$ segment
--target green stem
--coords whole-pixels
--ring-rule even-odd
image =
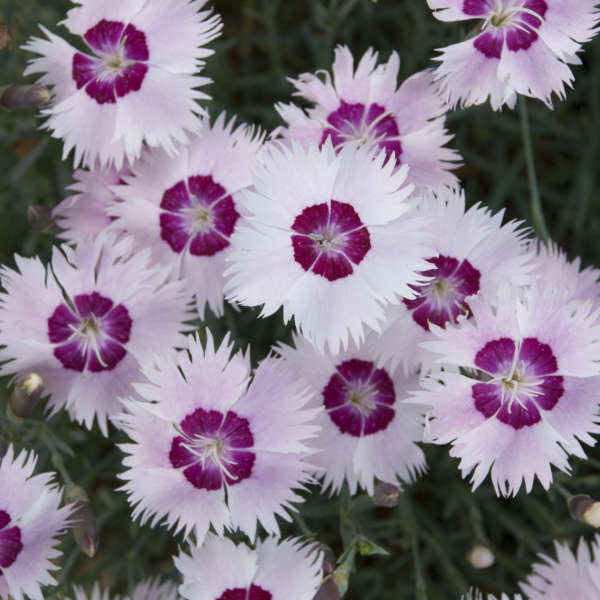
[[[547,243],[550,237],[543,213],[537,182],[530,126],[528,112],[525,98],[519,95],[519,106],[521,121],[521,126],[528,177],[530,192],[530,207],[534,229],[539,237],[543,242]]]

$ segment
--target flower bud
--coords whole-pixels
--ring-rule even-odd
[[[475,542],[467,554],[466,557],[469,563],[476,569],[484,569],[493,565],[495,561],[495,556],[488,546],[480,542]]]
[[[16,109],[34,108],[48,103],[51,98],[51,92],[44,86],[37,84],[28,84],[24,85],[10,85],[0,90],[0,107],[11,110]]]
[[[34,204],[36,205],[29,205],[27,209],[27,216],[29,222],[33,228],[39,231],[46,231],[54,225],[54,221],[49,208],[43,205]]]
[[[321,549],[323,553],[322,569],[324,578],[318,591],[312,600],[339,600],[341,597],[340,591],[335,581],[333,576],[336,566],[336,558],[335,554],[331,548],[325,544],[321,544]]]
[[[568,506],[570,514],[573,518],[586,523],[595,528],[600,528],[600,502],[596,501],[586,494],[579,494],[572,497],[568,500]]]
[[[83,552],[89,557],[93,557],[97,552],[99,541],[95,518],[88,496],[83,488],[73,483],[68,483],[66,487],[66,497],[68,501],[75,503],[75,509],[71,517],[73,524],[73,535],[76,542]]]
[[[29,417],[35,405],[41,397],[44,391],[43,380],[37,373],[31,373],[23,378],[17,379],[9,400],[9,405],[11,413],[16,417],[22,419]]]
[[[5,48],[12,49],[12,35],[9,29],[5,23],[0,22],[0,49]]]
[[[372,497],[373,503],[377,506],[389,508],[392,508],[398,505],[401,490],[398,486],[384,482],[377,482],[374,489],[374,493]]]

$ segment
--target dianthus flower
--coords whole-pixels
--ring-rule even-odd
[[[346,350],[335,355],[319,353],[311,343],[299,336],[294,339],[295,349],[282,345],[276,349],[291,367],[303,376],[312,390],[311,406],[322,409],[317,421],[321,428],[320,434],[310,444],[320,451],[311,460],[324,470],[323,488],[331,487],[332,493],[338,493],[346,479],[352,494],[356,493],[358,484],[373,496],[375,479],[398,485],[398,478],[409,481],[426,468],[423,451],[415,444],[423,439],[423,420],[421,407],[401,402],[409,397],[408,390],[418,388],[418,377],[415,373],[405,377],[402,367],[386,368],[379,356],[377,335],[371,334],[359,348],[352,341]]]
[[[337,155],[329,138],[320,150],[314,143],[307,151],[295,143],[291,149],[282,146],[273,147],[256,172],[254,187],[242,193],[242,201],[250,215],[232,236],[231,266],[226,270],[228,297],[245,305],[263,305],[261,316],[272,314],[282,305],[285,321],[293,316],[302,333],[320,348],[327,344],[331,352],[337,352],[340,345],[346,346],[349,338],[359,341],[363,336],[365,324],[377,331],[384,318],[384,305],[416,296],[412,286],[424,283],[420,272],[431,266],[423,259],[434,254],[423,231],[423,219],[406,215],[411,207],[407,200],[412,186],[402,187],[406,176],[406,167],[396,170],[382,150],[376,158],[365,148],[347,146]]]
[[[596,440],[589,434],[600,432],[596,389],[600,348],[600,326],[596,325],[598,314],[591,311],[591,302],[568,301],[558,288],[536,285],[521,291],[504,289],[494,307],[480,296],[470,301],[473,318],[461,322],[459,327],[431,327],[438,340],[425,343],[428,349],[441,355],[439,361],[450,367],[429,380],[426,391],[415,394],[419,401],[432,406],[425,437],[438,444],[452,443],[451,455],[459,457],[463,477],[472,471],[473,488],[479,486],[489,472],[497,495],[517,494],[523,480],[528,493],[536,476],[546,490],[552,481],[551,464],[564,471],[569,472],[568,454],[586,457],[580,441],[593,446]]]
[[[243,544],[235,545],[231,540],[210,535],[201,548],[191,548],[191,555],[182,553],[174,558],[175,564],[183,577],[179,592],[183,598],[191,600],[313,600],[322,580],[321,557],[314,544],[308,544],[297,538],[280,540],[270,537],[257,544],[256,549],[252,550]]]
[[[556,559],[540,554],[542,562],[533,564],[533,573],[527,578],[526,582],[520,584],[522,589],[527,595],[528,600],[563,600],[571,598],[579,600],[597,600],[600,596],[600,536],[596,535],[591,545],[591,550],[582,536],[575,556],[566,544],[560,544],[555,541]]]
[[[41,586],[57,584],[49,571],[59,568],[49,561],[62,555],[55,547],[57,543],[56,536],[61,535],[69,524],[68,518],[72,510],[72,505],[61,507],[62,491],[52,483],[53,473],[33,474],[37,458],[34,453],[22,451],[15,456],[14,448],[10,445],[0,464],[0,596],[4,599],[22,600],[26,597],[36,600],[43,600]]]
[[[166,581],[162,583],[156,578],[150,578],[136,585],[131,595],[125,597],[110,595],[107,589],[102,589],[97,582],[93,585],[91,596],[88,596],[82,588],[78,586],[74,586],[75,600],[174,600],[178,599],[176,583]]]
[[[449,170],[457,167],[460,156],[457,151],[443,147],[452,137],[444,127],[446,107],[433,80],[433,71],[429,70],[416,73],[397,87],[400,59],[396,52],[392,53],[387,63],[377,66],[378,53],[370,49],[363,55],[355,72],[353,55],[346,46],[337,46],[333,68],[333,82],[328,72],[302,73],[297,80],[290,79],[297,89],[296,95],[302,96],[316,105],[305,112],[296,105],[279,103],[275,107],[288,126],[277,131],[287,138],[297,140],[307,147],[311,143],[323,144],[330,137],[336,150],[349,143],[376,147],[386,152],[386,158],[396,165],[407,164],[410,168],[407,181],[414,184],[418,191],[426,187],[457,186],[457,179]],[[319,77],[322,73],[325,78],[323,82]]]
[[[288,511],[295,509],[290,503],[303,501],[291,488],[303,488],[315,468],[304,460],[310,452],[304,442],[315,435],[317,427],[311,424],[315,411],[304,409],[308,396],[305,386],[280,360],[268,358],[259,365],[249,386],[249,358],[240,354],[230,357],[231,349],[226,339],[216,351],[209,335],[205,351],[197,337],[190,336],[187,350],[162,357],[160,363],[148,362],[143,370],[150,383],[135,386],[140,395],[149,402],[127,402],[128,413],[120,418],[133,443],[121,445],[127,454],[123,462],[127,469],[119,476],[127,482],[122,486],[133,508],[133,517],[144,523],[150,519],[153,527],[164,517],[168,526],[185,532],[186,538],[193,530],[197,543],[201,544],[210,526],[222,535],[225,527],[232,529],[238,527],[253,539],[258,520],[269,533],[279,533],[276,515],[289,519]]]
[[[203,111],[195,100],[210,98],[195,88],[210,82],[207,78],[194,75],[204,64],[202,59],[213,53],[203,46],[220,34],[221,18],[201,9],[207,0],[162,0],[156,3],[139,0],[121,0],[117,2],[98,2],[94,0],[72,0],[80,5],[70,10],[62,24],[88,48],[83,52],[41,27],[47,38],[32,38],[23,48],[41,56],[31,60],[24,74],[42,73],[39,82],[53,87],[54,101],[51,107],[42,111],[48,117],[45,126],[52,130],[53,137],[64,139],[63,159],[74,147],[74,162],[92,165],[97,159],[103,165],[111,163],[119,170],[125,157],[132,163],[140,154],[144,142],[151,146],[159,146],[172,154],[176,149],[175,142],[187,142],[186,131],[193,132],[199,129],[197,115]]]
[[[252,127],[240,126],[234,129],[234,117],[227,122],[222,112],[211,127],[207,118],[200,135],[193,137],[189,145],[181,148],[177,156],[170,158],[164,150],[157,149],[147,153],[133,166],[133,177],[125,177],[127,184],[114,189],[125,202],[113,203],[110,213],[119,219],[113,224],[115,229],[124,230],[133,235],[138,246],[151,248],[155,260],[170,266],[173,276],[185,280],[190,294],[195,296],[199,312],[203,315],[207,303],[216,314],[222,315],[225,260],[230,244],[230,238],[241,216],[239,192],[252,184],[252,168],[263,142],[263,135]]]
[[[443,21],[452,21],[478,19],[482,21],[474,36],[464,41],[441,49],[440,64],[435,73],[452,105],[460,104],[464,106],[484,103],[489,96],[492,108],[497,111],[504,103],[514,108],[517,94],[538,98],[551,107],[552,94],[556,93],[563,100],[565,96],[565,84],[571,87],[574,77],[568,65],[582,63],[577,54],[581,49],[581,45],[594,37],[600,17],[597,0],[579,0],[571,2],[564,0],[427,0],[436,17]]]
[[[53,209],[52,214],[63,231],[58,235],[69,242],[76,244],[91,236],[95,236],[107,228],[114,220],[108,213],[109,207],[120,200],[111,188],[116,185],[124,183],[123,177],[132,174],[127,161],[119,171],[113,166],[102,167],[97,162],[92,169],[78,169],[73,176],[76,181],[66,189],[76,193],[67,197]]]
[[[427,259],[430,266],[421,274],[429,279],[421,285],[412,287],[417,296],[387,310],[389,326],[383,331],[381,347],[396,365],[401,359],[409,370],[420,365],[426,372],[434,356],[418,344],[434,338],[430,331],[430,322],[442,328],[449,323],[456,323],[459,317],[470,315],[469,298],[478,294],[494,300],[501,284],[520,286],[531,282],[531,252],[525,240],[526,231],[517,220],[502,225],[503,210],[494,215],[485,207],[476,205],[465,211],[465,193],[451,190],[442,190],[435,195],[429,193],[417,203],[416,213],[427,221],[426,230],[431,236],[434,253]]]
[[[105,234],[81,244],[74,250],[67,246],[54,249],[50,265],[46,269],[39,258],[15,257],[18,272],[3,266],[0,272],[5,293],[0,293],[0,329],[4,346],[0,351],[0,360],[5,361],[0,370],[1,374],[39,374],[50,397],[48,404],[54,412],[65,406],[72,418],[91,429],[95,415],[102,432],[107,434],[107,417],[121,411],[118,397],[135,393],[130,382],[140,380],[138,361],[185,341],[178,331],[185,328],[186,307],[181,282],[165,283],[167,271],[152,264],[149,250],[131,254],[131,238],[114,239],[111,234]]]

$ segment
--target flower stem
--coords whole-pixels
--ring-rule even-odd
[[[535,230],[539,238],[546,243],[550,238],[543,212],[537,182],[530,127],[528,112],[525,98],[519,95],[519,106],[521,121],[521,125],[525,156],[527,167],[528,177],[530,192],[530,206],[533,224]]]

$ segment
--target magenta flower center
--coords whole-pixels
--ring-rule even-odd
[[[449,322],[456,322],[459,315],[466,314],[470,316],[471,312],[467,303],[466,298],[478,292],[480,288],[480,272],[472,266],[466,258],[461,261],[455,258],[441,255],[427,260],[434,264],[435,268],[422,272],[424,276],[431,277],[430,281],[420,286],[411,285],[412,289],[419,295],[413,299],[404,299],[404,303],[412,313],[414,321],[428,331],[430,322],[442,327]]]
[[[2,570],[11,566],[15,561],[23,548],[21,537],[21,529],[17,526],[9,527],[11,520],[10,515],[5,510],[0,510],[0,575],[2,575]]]
[[[94,57],[76,51],[72,61],[72,77],[78,89],[84,87],[87,94],[99,104],[116,103],[116,98],[125,96],[140,89],[148,70],[149,53],[145,34],[131,24],[126,25],[119,21],[109,21],[102,19],[93,27],[87,30],[83,37],[94,54]]]
[[[292,236],[294,259],[305,269],[332,281],[351,275],[354,271],[353,265],[359,265],[371,247],[369,232],[352,206],[332,199],[329,204],[324,203],[307,207],[295,219],[291,228],[298,234]]]
[[[240,588],[228,589],[220,596],[216,600],[272,600],[272,594],[259,586],[253,584],[248,588]]]
[[[350,104],[341,99],[339,108],[327,116],[327,125],[323,131],[320,143],[320,148],[329,136],[334,147],[338,152],[344,144],[352,141],[372,147],[376,146],[381,150],[386,150],[386,164],[392,154],[395,154],[396,166],[401,164],[402,145],[400,139],[400,134],[396,120],[383,106],[375,103],[366,106],[360,103]]]
[[[229,240],[239,216],[232,197],[223,186],[213,180],[212,175],[196,175],[179,182],[164,192],[160,206],[162,210],[159,218],[160,222],[161,238],[177,253],[181,253],[188,245],[190,254],[197,256],[213,256],[230,245]]]
[[[516,429],[533,425],[541,420],[541,411],[550,411],[555,407],[564,392],[563,377],[556,374],[558,368],[557,361],[550,346],[541,342],[537,338],[529,337],[518,343],[509,338],[502,338],[488,342],[476,355],[474,363],[482,372],[487,381],[476,383],[472,386],[472,393],[476,409],[488,418],[493,416]]]
[[[128,310],[123,304],[114,305],[112,300],[96,292],[89,294],[81,294],[74,297],[72,308],[63,302],[55,309],[48,321],[48,340],[55,345],[53,353],[65,368],[81,372],[86,369],[92,372],[99,372],[113,369],[126,355],[125,345],[130,339],[132,323]]]
[[[336,371],[331,377],[322,392],[324,406],[330,418],[342,433],[358,437],[374,434],[385,429],[394,418],[395,412],[393,408],[396,396],[393,382],[384,368],[377,369],[373,362],[357,359],[351,359],[336,365]]]
[[[248,421],[231,410],[224,414],[215,410],[208,411],[199,408],[187,416],[176,426],[179,435],[173,438],[169,456],[173,468],[181,468],[186,479],[197,488],[209,490],[221,489],[224,484],[234,485],[251,476],[256,454],[252,451],[254,440]]]
[[[543,23],[548,6],[545,0],[463,0],[463,10],[466,14],[485,19],[482,25],[483,32],[475,38],[474,45],[477,50],[489,58],[500,58],[505,40],[507,49],[514,52],[521,50],[527,50],[538,37],[537,31]]]

